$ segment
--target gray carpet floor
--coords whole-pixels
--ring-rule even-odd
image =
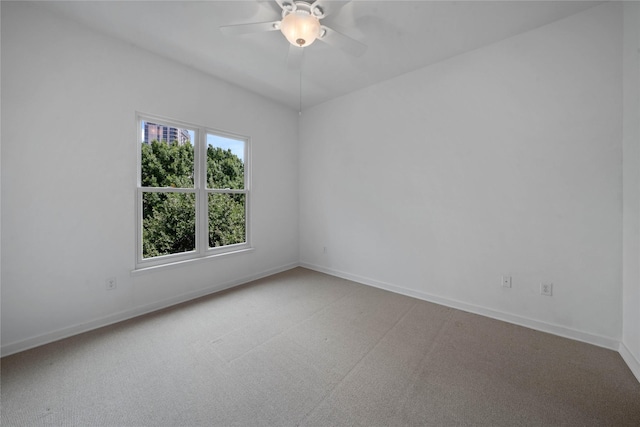
[[[3,426],[419,426],[482,425],[490,426],[615,425],[640,426],[640,385],[616,352],[373,288],[300,268],[171,308],[3,358],[1,362],[1,421]]]

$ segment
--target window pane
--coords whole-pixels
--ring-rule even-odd
[[[194,188],[194,151],[192,143],[195,134],[193,130],[177,128],[165,125],[141,121],[141,183],[143,187],[163,187]]]
[[[244,163],[245,141],[233,139],[212,134],[207,134],[207,188],[218,189],[244,189]]]
[[[209,223],[209,247],[216,247],[246,242],[245,215],[245,194],[232,194],[210,193],[208,197]]]
[[[195,202],[196,198],[194,193],[143,193],[143,258],[186,252],[195,250]]]

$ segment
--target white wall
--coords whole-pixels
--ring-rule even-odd
[[[36,4],[2,2],[2,350],[5,354],[94,327],[295,265],[298,261],[297,188],[297,114],[284,107],[180,65],[99,34],[52,15]],[[252,227],[254,252],[247,254],[226,256],[193,265],[135,276],[130,275],[135,259],[136,111],[151,113],[250,136],[252,140]],[[104,280],[112,275],[117,277],[117,290],[106,292]]]
[[[622,5],[608,3],[563,20],[325,103],[303,113],[300,128],[300,259],[305,266],[401,292],[616,349],[622,332],[621,221],[622,107],[621,84]],[[540,282],[553,282],[554,297],[539,296]],[[514,276],[512,289],[501,288],[502,274]]]
[[[640,4],[627,1],[624,5],[624,66],[623,93],[624,109],[623,132],[623,276],[623,332],[620,353],[640,381],[640,98]]]

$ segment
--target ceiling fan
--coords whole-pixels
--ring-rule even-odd
[[[237,35],[273,31],[280,30],[290,43],[288,59],[289,68],[299,68],[302,60],[303,48],[309,46],[317,39],[327,44],[338,48],[354,56],[361,56],[365,51],[367,47],[358,41],[336,30],[321,24],[321,20],[330,15],[336,14],[348,1],[308,0],[275,0],[281,11],[281,19],[272,21],[221,26],[220,29],[224,35]]]

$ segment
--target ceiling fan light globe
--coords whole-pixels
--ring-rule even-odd
[[[319,36],[321,27],[318,18],[305,11],[297,10],[283,17],[280,25],[280,29],[283,34],[292,45],[300,47],[305,47],[313,43]]]

